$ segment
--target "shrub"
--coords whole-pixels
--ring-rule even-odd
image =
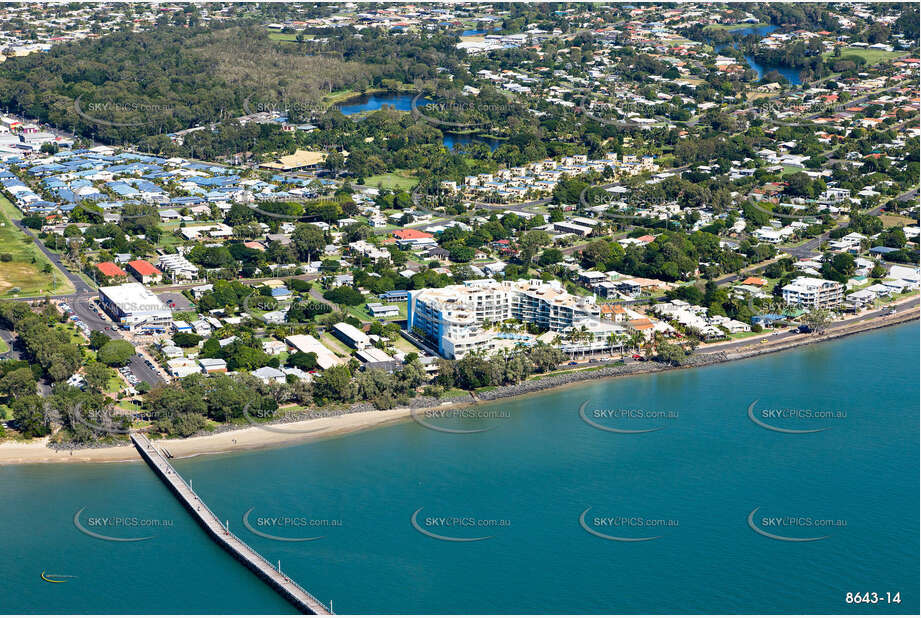
[[[361,305],[364,301],[364,296],[357,289],[347,286],[340,287],[331,289],[324,293],[323,297],[328,300],[337,304],[342,304],[352,306]]]
[[[181,332],[173,336],[173,341],[177,346],[185,348],[196,346],[202,339],[198,334]]]
[[[135,347],[128,342],[123,340],[113,340],[104,344],[97,353],[97,359],[101,362],[111,367],[118,367],[125,366],[130,360],[135,353]]]

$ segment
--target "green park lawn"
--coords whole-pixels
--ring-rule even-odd
[[[107,393],[116,393],[116,394],[125,389],[128,384],[122,379],[121,374],[117,374],[117,375],[110,378],[107,383],[105,388]]]
[[[901,215],[884,214],[877,216],[883,223],[883,225],[887,228],[895,226],[899,226],[912,225],[915,221],[909,217],[899,216]]]
[[[398,350],[408,354],[409,353],[416,353],[421,355],[423,353],[415,345],[401,335],[393,342],[393,346]]]
[[[456,388],[452,388],[444,392],[440,397],[441,400],[445,400],[449,398],[458,397],[462,397],[468,394],[468,392],[464,390]]]
[[[806,168],[801,167],[793,165],[783,165],[783,169],[781,175],[782,177],[785,176],[801,172],[805,172]]]
[[[118,407],[127,410],[138,412],[142,411],[141,407],[132,401],[126,400],[121,400],[117,402]]]
[[[376,318],[372,317],[364,305],[348,307],[348,312],[363,322],[369,322],[378,321],[382,322],[407,320],[407,302],[386,302],[375,300],[370,301],[371,302],[381,302],[388,305],[396,305],[399,309],[399,315],[387,318]]]
[[[397,172],[393,173],[379,174],[371,176],[365,178],[364,184],[367,186],[376,187],[380,184],[382,188],[387,189],[411,190],[419,182],[417,178],[405,172]]]
[[[855,48],[848,47],[841,50],[841,57],[852,55],[861,57],[866,60],[867,65],[874,65],[882,62],[887,61],[905,54],[905,52],[899,51],[894,51],[890,52],[882,50]],[[827,52],[822,55],[826,57],[831,56],[834,52]]]
[[[351,349],[330,333],[325,331],[320,337],[320,341],[328,348],[340,357],[347,358],[351,357]]]
[[[21,214],[4,196],[0,195],[0,259],[10,258],[0,262],[0,297],[13,297],[17,295],[66,294],[73,293],[74,289],[70,282],[47,258],[36,245],[34,241],[10,222],[13,217],[20,218]],[[48,272],[44,272],[47,264]]]
[[[268,35],[270,40],[280,41],[285,42],[297,42],[297,33],[287,33],[273,32]],[[315,35],[311,34],[304,34],[302,38],[305,40],[311,40]]]
[[[770,330],[766,330],[759,333],[751,332],[744,332],[729,334],[728,338],[732,340],[743,339],[751,337],[762,337],[766,334],[770,334]]]

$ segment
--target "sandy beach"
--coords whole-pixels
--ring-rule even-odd
[[[255,426],[203,436],[181,439],[156,440],[156,444],[178,458],[235,451],[274,447],[328,437],[361,430],[406,419],[410,414],[409,407],[383,411],[375,410],[268,426]],[[90,463],[142,461],[134,446],[123,446],[74,450],[55,450],[47,447],[48,438],[29,442],[9,441],[0,444],[0,465],[48,463]]]
[[[409,407],[386,410],[372,410],[280,424],[252,426],[192,438],[157,440],[156,444],[177,458],[275,447],[325,438],[407,420],[411,411]],[[90,463],[142,461],[132,445],[71,450],[55,450],[47,447],[49,437],[29,442],[9,440],[0,444],[0,465],[51,463]],[[902,302],[897,315],[870,317],[855,323],[830,327],[827,333],[819,336],[797,335],[770,345],[745,344],[739,345],[734,352],[698,366],[732,361],[785,350],[918,319],[917,296]],[[651,365],[638,371],[618,376],[592,376],[584,372],[578,374],[578,381],[554,385],[550,379],[527,393],[498,395],[500,398],[525,397],[544,392],[583,384],[586,380],[615,379],[657,371],[686,369],[691,367],[664,368],[659,365]],[[440,406],[456,408],[477,404],[466,402],[442,402]],[[714,346],[701,346],[698,352],[704,356],[718,356],[709,353],[724,343]],[[484,397],[480,403],[487,404],[496,400]],[[418,413],[434,408],[419,408]]]

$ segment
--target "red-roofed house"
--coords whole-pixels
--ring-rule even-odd
[[[433,238],[433,234],[415,229],[407,228],[393,231],[392,235],[399,240],[413,240]]]
[[[161,281],[162,277],[162,272],[154,266],[145,260],[135,260],[127,263],[127,267],[138,280],[145,284],[153,283]]]
[[[402,248],[407,246],[411,247],[424,245],[428,246],[436,244],[434,240],[434,235],[430,233],[409,228],[403,229],[392,231],[392,235],[396,240],[397,244]]]
[[[117,282],[127,277],[127,273],[114,263],[109,261],[96,264],[96,268],[102,276],[106,278],[108,282]]]
[[[646,317],[639,318],[627,321],[628,329],[633,332],[639,333],[643,336],[644,340],[648,340],[654,335],[655,329],[655,324]]]
[[[614,304],[602,304],[600,307],[600,314],[601,318],[616,322],[625,322],[628,316],[623,306]]]

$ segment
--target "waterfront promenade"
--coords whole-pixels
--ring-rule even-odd
[[[231,532],[181,477],[169,463],[166,458],[147,437],[141,434],[132,434],[131,439],[142,457],[168,486],[211,537],[221,546],[305,614],[328,615],[333,614],[326,606],[299,585],[276,568],[261,555]]]

